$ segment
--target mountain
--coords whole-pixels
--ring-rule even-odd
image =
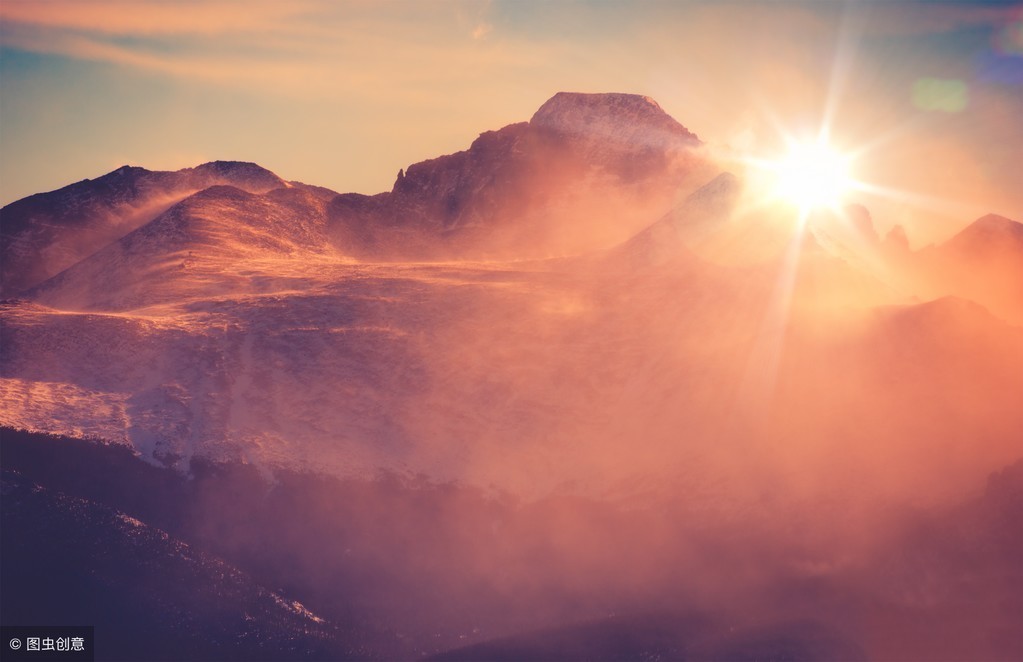
[[[402,169],[392,191],[369,197],[287,182],[253,165],[224,164],[168,174],[131,170],[38,198],[47,215],[3,214],[13,242],[20,265],[47,264],[56,247],[93,246],[57,273],[0,301],[0,461],[21,474],[3,500],[5,617],[32,589],[14,575],[37,559],[66,569],[78,588],[72,609],[95,608],[108,622],[133,617],[168,641],[200,646],[182,624],[196,621],[210,657],[260,657],[246,640],[283,659],[377,655],[389,659],[599,655],[735,658],[942,658],[1014,659],[1020,576],[1011,566],[1019,541],[996,531],[1019,517],[1015,468],[976,510],[991,526],[961,527],[962,519],[927,516],[965,502],[989,474],[1023,457],[1023,332],[991,284],[1017,284],[1018,222],[988,216],[943,246],[913,253],[902,233],[881,242],[866,208],[816,212],[803,227],[784,208],[764,209],[738,177],[720,170],[691,133],[645,96],[564,94],[554,96],[528,121],[483,134],[466,150]],[[61,604],[50,590],[33,608],[60,615]],[[960,583],[960,570],[990,562],[992,568]],[[970,645],[947,646],[950,633],[969,629]],[[893,530],[925,530],[902,539]]]
[[[127,166],[105,176],[12,203],[0,213],[5,270],[4,295],[19,295],[80,261],[73,274],[63,274],[31,296],[36,300],[78,309],[122,309],[161,299],[146,285],[149,276],[157,277],[156,289],[166,288],[168,269],[200,268],[212,250],[221,256],[205,270],[210,279],[223,272],[226,254],[254,256],[263,248],[269,257],[282,255],[273,233],[306,233],[299,244],[320,254],[336,252],[362,259],[528,258],[605,248],[625,240],[713,175],[713,167],[701,154],[699,140],[649,98],[635,95],[559,93],[543,105],[530,121],[483,134],[465,151],[416,164],[401,172],[392,192],[373,196],[343,194],[282,179],[253,163],[217,162],[175,172],[154,172]],[[206,229],[184,230],[185,219],[202,219]],[[712,210],[689,209],[696,224]],[[276,219],[273,226],[257,231],[262,219]],[[250,249],[237,250],[247,236]],[[134,293],[117,293],[127,285]]]
[[[928,298],[948,294],[974,300],[986,306],[1003,318],[1016,324],[1023,323],[1023,223],[990,213],[976,220],[944,243],[928,247],[914,253],[901,249],[887,251],[887,263],[903,287],[915,291]]]
[[[914,251],[910,249],[908,238],[902,226],[894,226],[882,240],[875,229],[869,210],[859,205],[849,205],[839,213],[816,213],[809,218],[808,226],[818,252],[838,259],[884,284],[892,292],[923,301],[951,295],[978,302],[1014,325],[1023,322],[1023,224],[995,214],[989,214],[969,224],[946,242]]]
[[[989,214],[976,220],[941,246],[943,251],[960,253],[964,257],[977,261],[1003,255],[1010,259],[1023,260],[1023,223],[1018,222],[995,214]]]
[[[629,260],[634,266],[657,265],[672,259],[686,246],[697,247],[727,223],[741,193],[741,181],[734,175],[725,171],[688,196],[665,216],[641,231],[615,249],[623,254],[622,259]]]
[[[992,214],[979,219],[936,249],[936,263],[931,268],[939,273],[935,275],[950,291],[990,305],[1015,322],[1023,324],[1023,223]]]
[[[348,194],[337,197],[330,205],[330,234],[338,249],[361,259],[504,258],[541,257],[609,247],[628,238],[715,174],[712,165],[700,154],[700,141],[649,98],[636,95],[559,93],[542,105],[529,121],[482,133],[466,151],[415,164],[400,172],[392,190],[375,196]]]
[[[215,185],[231,185],[257,194],[289,185],[272,173],[252,163],[217,161],[173,172],[153,171],[127,165],[94,180],[85,180],[48,193],[40,193],[12,203],[0,209],[0,296],[14,296],[56,274],[145,223],[178,201],[200,190]]]
[[[179,301],[195,295],[207,296],[213,291],[229,292],[241,281],[247,289],[251,284],[240,276],[244,263],[266,261],[294,262],[302,256],[313,260],[327,252],[325,202],[311,191],[301,188],[279,188],[263,195],[254,194],[232,186],[215,185],[190,195],[144,225],[115,241],[29,292],[28,296],[40,303],[68,310],[125,310],[171,301]]]
[[[888,375],[841,362],[852,346],[876,353],[906,337],[901,327],[871,327],[871,309],[907,300],[823,225],[809,232],[800,252],[762,263],[723,266],[697,252],[708,238],[750,242],[729,221],[743,187],[737,176],[720,172],[699,182],[694,173],[708,168],[695,137],[646,96],[560,93],[544,104],[528,122],[483,134],[467,151],[412,165],[388,194],[358,197],[287,182],[254,165],[228,163],[164,174],[128,171],[105,180],[189,179],[195,187],[226,176],[262,193],[224,184],[207,185],[2,307],[4,425],[106,439],[128,445],[149,461],[187,470],[193,458],[252,462],[268,473],[282,467],[338,475],[407,470],[525,493],[543,493],[567,482],[585,491],[685,469],[689,444],[713,449],[720,435],[741,444],[776,432],[746,400],[789,403],[773,382],[790,378],[797,393],[814,380],[812,366],[840,362],[851,375],[832,407],[844,411],[852,385],[866,393],[886,392]],[[1012,330],[982,309],[964,308],[954,313],[983,329],[979,362],[1014,365],[1019,341]],[[606,250],[545,261],[536,255],[571,249],[551,239],[564,230]],[[878,240],[866,209],[848,211],[863,244],[877,250]],[[934,437],[939,447],[978,422],[965,411]],[[897,355],[889,359],[911,382],[928,368]],[[998,394],[1017,383],[991,370],[978,376]],[[928,402],[911,416],[946,420],[954,406],[939,412]],[[637,434],[646,440],[625,462],[613,460]],[[792,419],[812,429],[819,423],[811,406]],[[415,258],[462,255],[462,262],[406,263]],[[958,372],[934,375],[934,383],[954,390]],[[1001,462],[1008,450],[1001,433],[988,451]],[[92,193],[94,204],[114,208],[118,198]],[[915,396],[909,385],[892,390],[891,400]],[[597,216],[577,216],[581,204],[602,207]],[[340,209],[352,211],[347,229],[339,235]],[[514,262],[475,261],[505,251]],[[945,318],[928,319],[922,326],[937,334]],[[1018,419],[998,408],[997,416],[1013,430]],[[570,451],[577,439],[588,439],[589,453]],[[827,391],[806,394],[807,401],[830,400]],[[601,235],[600,220],[610,220],[615,231]],[[620,217],[615,200],[636,208]],[[1006,232],[1012,221],[984,221]],[[687,430],[687,444],[676,443],[678,429]]]
[[[820,429],[820,471],[825,472],[825,454],[850,453],[850,438],[865,444],[923,425],[937,457],[958,458],[963,465],[1010,459],[1021,422],[1011,396],[1021,388],[1023,341],[1017,331],[978,306],[934,305],[944,315],[924,315],[930,304],[917,304],[920,322],[873,326],[869,299],[843,310],[835,288],[852,288],[857,271],[823,256],[813,257],[794,276],[788,325],[772,327],[783,267],[721,268],[681,253],[679,258],[648,270],[605,260],[596,275],[560,261],[529,264],[350,264],[308,253],[235,262],[242,270],[218,274],[174,268],[141,278],[139,291],[113,280],[89,291],[119,297],[108,309],[78,312],[56,307],[72,289],[40,290],[41,303],[9,302],[2,308],[3,425],[105,438],[129,446],[148,460],[187,471],[193,458],[251,462],[268,472],[286,468],[343,476],[372,474],[378,467],[540,495],[570,480],[583,492],[601,491],[641,476],[666,478],[693,469],[687,454],[700,447],[704,461],[788,428],[796,438]],[[842,435],[833,428],[849,416],[897,403],[907,405]],[[957,440],[977,429],[991,429],[992,441],[963,459]],[[756,397],[790,416],[780,421],[759,421],[743,400]],[[758,393],[761,365],[774,365],[770,379],[786,386]],[[821,366],[832,366],[837,382],[824,390],[818,384]],[[962,394],[955,402],[920,397],[920,390]],[[67,273],[99,278],[89,261]],[[957,356],[977,366],[968,379]],[[989,394],[976,403],[973,392]]]

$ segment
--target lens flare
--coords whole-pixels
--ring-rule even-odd
[[[779,198],[790,202],[805,211],[820,207],[837,207],[852,186],[852,180],[849,173],[849,159],[824,143],[817,142],[809,144],[793,144],[785,157],[773,164],[770,169],[774,177],[773,192]]]

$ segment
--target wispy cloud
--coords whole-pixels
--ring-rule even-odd
[[[484,22],[479,22],[473,29],[471,33],[473,39],[483,39],[493,31],[493,27],[491,24]]]
[[[314,8],[315,4],[301,0],[294,0],[286,3],[263,0],[256,0],[242,4],[215,0],[208,2],[164,2],[121,0],[100,0],[85,2],[70,0],[51,0],[44,2],[32,0],[5,0],[0,6],[0,20],[22,26],[121,36],[192,35],[221,35],[231,33],[256,32],[279,28],[283,23],[305,14]]]
[[[494,26],[489,17],[492,10],[492,3],[488,0],[484,0],[480,2],[467,6],[468,14],[462,20],[471,26],[470,35],[475,40],[479,40],[487,38],[494,30]]]
[[[248,2],[172,3],[145,1],[102,0],[98,2],[26,2],[14,0],[0,3],[0,44],[13,49],[123,66],[148,72],[225,85],[258,86],[261,90],[313,98],[334,94],[364,94],[380,88],[384,80],[390,90],[402,85],[433,85],[487,66],[522,62],[523,54],[491,42],[485,48],[479,43],[495,29],[486,17],[489,3],[420,4],[396,3],[333,3],[311,0],[292,2]],[[539,62],[541,53],[525,59]]]

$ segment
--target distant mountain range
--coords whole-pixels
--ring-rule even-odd
[[[215,162],[171,173],[132,167],[13,203],[0,211],[5,293],[21,297],[5,305],[3,362],[7,426],[94,435],[130,444],[146,457],[184,467],[195,453],[340,471],[407,467],[450,478],[463,472],[438,459],[452,448],[530,448],[532,441],[566,424],[613,411],[619,381],[643,378],[647,388],[677,388],[655,373],[645,374],[634,326],[654,309],[677,326],[646,325],[643,353],[672,340],[696,346],[709,333],[718,349],[692,357],[675,348],[661,370],[691,372],[693,359],[706,363],[703,380],[677,376],[716,408],[745,388],[733,357],[749,352],[776,279],[774,265],[721,266],[701,254],[701,244],[731,229],[743,182],[730,173],[715,172],[698,139],[645,96],[558,93],[527,122],[482,134],[467,151],[408,166],[389,193],[363,197],[287,181],[253,163]],[[1021,318],[1022,224],[996,216],[983,217],[945,244],[914,253],[892,237],[879,241],[867,210],[849,211],[853,224],[824,216],[816,222],[791,286],[795,333],[801,311],[913,303],[950,294],[976,299],[996,313],[994,317],[953,305],[951,315],[977,318],[986,335],[1004,336],[1008,366],[1019,360],[1018,329],[1005,325]],[[597,355],[608,375],[585,390],[589,360]],[[693,428],[703,425],[691,399],[677,414]],[[546,393],[560,378],[576,388]],[[533,459],[565,450],[554,442]]]
[[[588,95],[560,93],[544,105],[529,122],[482,134],[467,151],[416,164],[401,172],[391,192],[373,196],[344,194],[285,180],[255,164],[219,161],[175,172],[153,172],[127,165],[104,176],[14,202],[0,210],[0,252],[4,263],[1,295],[12,296],[32,287],[148,223],[173,206],[201,192],[202,198],[186,203],[192,210],[208,205],[238,203],[237,195],[216,186],[226,186],[257,195],[291,188],[292,195],[276,193],[262,200],[263,212],[280,218],[279,231],[293,220],[316,224],[338,250],[351,256],[390,259],[453,257],[515,257],[560,254],[627,238],[651,215],[669,205],[681,190],[693,189],[710,170],[698,152],[699,140],[661,110],[653,100],[633,95]]]

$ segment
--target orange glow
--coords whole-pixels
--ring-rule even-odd
[[[0,136],[0,267],[0,408],[3,622],[91,622],[114,659],[149,659],[137,633],[157,633],[165,659],[590,659],[1023,660],[1023,248],[1023,102],[1010,65],[1017,64],[1020,9],[962,3],[923,10],[914,3],[328,2],[101,0],[96,2],[0,0]]]

